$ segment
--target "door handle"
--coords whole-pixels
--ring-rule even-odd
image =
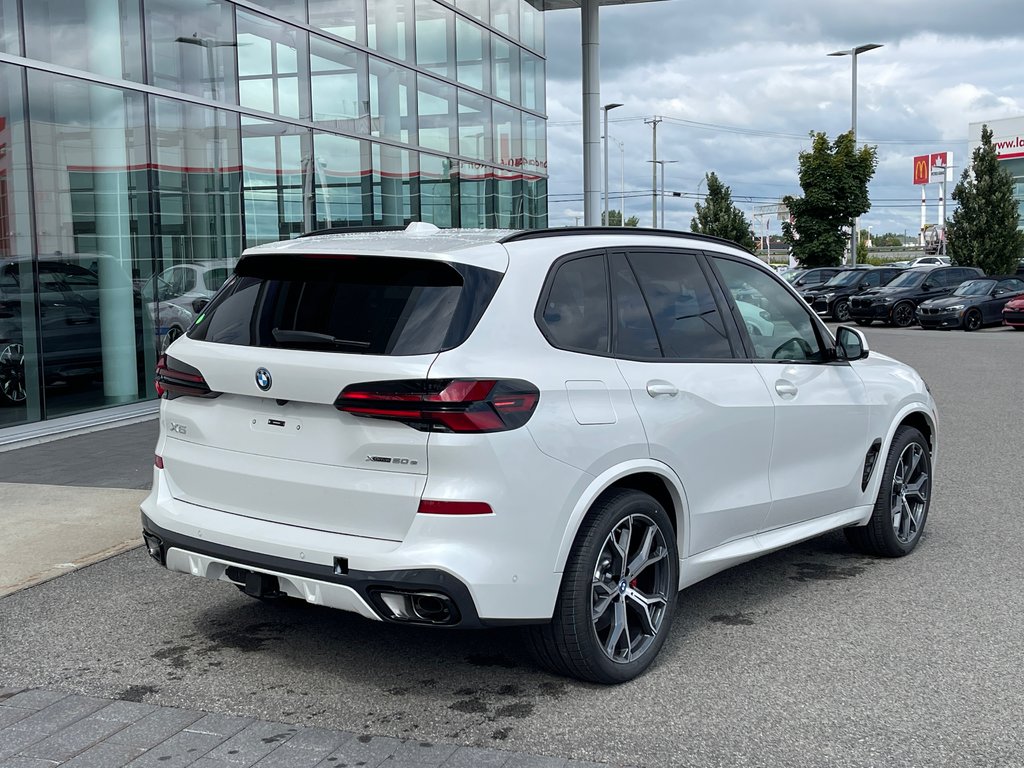
[[[653,380],[648,382],[646,388],[648,393],[651,397],[666,396],[674,396],[678,394],[678,388],[669,382],[662,380]]]
[[[782,379],[778,379],[775,384],[775,389],[778,395],[784,399],[790,399],[796,396],[798,392],[798,387],[791,382]]]

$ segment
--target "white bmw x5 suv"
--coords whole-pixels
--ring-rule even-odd
[[[788,285],[748,253],[728,241],[686,233],[618,228],[523,231],[442,230],[417,222],[404,231],[312,236],[247,250],[214,300],[158,365],[157,385],[163,399],[152,491],[141,507],[149,554],[173,571],[229,582],[255,597],[291,597],[385,621],[456,627],[526,624],[540,663],[559,673],[608,684],[639,675],[657,655],[673,620],[677,591],[734,564],[841,527],[856,547],[879,556],[904,556],[917,545],[927,518],[937,442],[937,409],[922,379],[908,366],[869,350],[862,332],[841,326],[835,337]]]

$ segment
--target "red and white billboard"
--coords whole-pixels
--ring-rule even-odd
[[[917,185],[929,183],[930,165],[930,159],[929,155],[914,156],[913,184]]]
[[[933,152],[929,155],[920,155],[913,158],[914,167],[913,174],[913,184],[917,185],[926,184],[932,181],[952,180],[952,152]]]

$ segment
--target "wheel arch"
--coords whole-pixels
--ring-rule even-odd
[[[677,475],[666,465],[651,461],[632,461],[610,469],[595,478],[580,496],[567,522],[556,557],[555,572],[560,573],[564,571],[569,554],[581,526],[597,499],[607,491],[617,489],[641,491],[651,496],[666,509],[674,528],[680,558],[687,551],[688,535],[689,530],[685,492]]]
[[[903,426],[910,426],[922,432],[928,444],[934,474],[937,455],[938,427],[934,415],[927,410],[923,403],[913,403],[903,407],[891,423],[888,432],[885,436],[879,455],[880,462],[876,462],[876,467],[884,467],[884,459],[888,454],[898,429]],[[877,496],[883,473],[880,469],[873,472],[865,493],[867,498],[874,500]]]

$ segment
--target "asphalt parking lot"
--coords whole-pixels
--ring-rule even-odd
[[[682,593],[675,627],[657,663],[645,676],[617,688],[601,688],[550,676],[535,669],[516,631],[447,632],[389,626],[303,605],[255,602],[228,586],[169,573],[155,566],[140,548],[0,600],[0,682],[9,686],[32,686],[387,736],[511,749],[562,757],[653,766],[1019,766],[1024,764],[1024,577],[1019,543],[1024,539],[1021,409],[1024,393],[1024,333],[995,329],[973,333],[867,328],[872,348],[913,364],[928,382],[941,408],[941,444],[930,519],[921,544],[911,557],[894,562],[855,555],[835,533],[722,573]]]

